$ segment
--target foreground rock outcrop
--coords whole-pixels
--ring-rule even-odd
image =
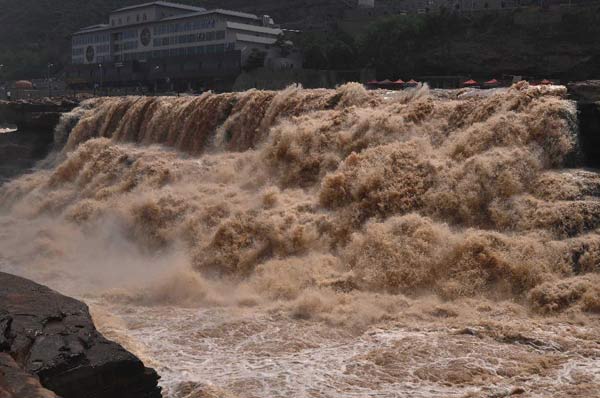
[[[25,279],[0,272],[0,397],[51,398],[55,396],[49,390],[64,398],[160,398],[161,394],[157,382],[159,377],[153,369],[146,368],[140,360],[119,345],[106,339],[96,330],[86,305],[74,299],[62,295],[50,289]],[[19,376],[31,389],[19,391],[14,387]],[[38,378],[41,386],[35,385]]]

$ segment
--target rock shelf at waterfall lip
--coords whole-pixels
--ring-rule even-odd
[[[157,385],[159,377],[153,369],[147,368],[139,359],[119,345],[106,339],[96,330],[86,305],[74,299],[62,295],[48,288],[25,279],[5,273],[0,273],[0,351],[9,354],[23,374],[38,378],[42,386],[64,398],[85,396],[91,398],[161,398],[160,389]],[[3,385],[6,381],[0,376],[0,391],[9,386]],[[23,396],[29,398],[43,397],[49,395]]]

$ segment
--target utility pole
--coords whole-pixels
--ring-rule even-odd
[[[52,97],[52,92],[51,75],[51,69],[54,65],[52,63],[48,63],[47,68],[47,73],[48,91],[48,96],[51,97]]]

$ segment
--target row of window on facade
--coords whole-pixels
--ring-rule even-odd
[[[136,22],[142,22],[147,21],[147,17],[146,13],[142,13],[144,14],[136,14],[135,21]],[[123,24],[123,20],[121,17],[117,18],[115,17],[111,19],[111,24],[112,26],[121,25]],[[133,22],[133,17],[129,14],[125,19],[127,24]]]
[[[113,57],[101,55],[96,56],[95,62],[100,63],[100,62],[121,61],[143,60],[151,58],[163,58],[179,56],[191,56],[207,54],[218,54],[235,50],[235,43],[231,42],[231,43],[189,47],[161,50],[157,50],[150,52],[144,52],[126,53],[121,55],[117,55]],[[72,62],[76,64],[80,63],[84,63],[84,58],[81,56],[72,56]]]
[[[73,46],[79,46],[99,43],[106,42],[110,41],[110,33],[104,33],[102,34],[77,36],[73,37]]]
[[[203,33],[184,35],[167,37],[159,38],[154,38],[153,43],[154,47],[166,46],[171,45],[192,43],[205,41],[224,40],[226,36],[225,31],[212,31],[210,32]]]
[[[135,21],[132,14],[125,17],[125,23],[128,24],[135,22],[137,23],[144,22],[148,20],[146,12],[141,14],[135,14]],[[111,26],[123,25],[123,17],[112,17],[111,20]],[[162,19],[176,15],[172,13],[160,12],[160,18]]]
[[[113,47],[113,51],[115,52],[119,52],[124,51],[133,50],[138,48],[138,42],[136,41],[130,41],[128,42],[124,42],[119,44],[115,44]]]
[[[173,49],[161,50],[156,50],[151,53],[154,58],[161,58],[177,56],[190,56],[208,54],[223,53],[227,51],[231,51],[235,50],[235,43],[231,43],[202,46],[186,47]]]
[[[228,43],[226,44],[219,44],[203,46],[188,47],[164,50],[157,50],[150,52],[143,52],[129,53],[118,55],[114,57],[116,61],[146,60],[152,58],[164,58],[182,56],[193,56],[207,54],[221,54],[227,51],[232,51],[236,48],[234,43]]]
[[[108,44],[102,44],[104,45],[99,45],[95,46],[95,52],[98,53],[109,53],[110,51],[110,45]],[[73,48],[72,51],[72,56],[75,57],[83,56],[84,54],[84,50],[83,46],[78,48]]]
[[[133,39],[137,39],[138,34],[138,30],[127,30],[129,31],[125,31],[113,33],[113,40],[115,41],[119,41]]]
[[[216,19],[203,19],[201,20],[192,21],[184,23],[174,23],[172,24],[155,26],[153,29],[154,35],[162,35],[175,33],[182,32],[188,32],[196,30],[200,30],[214,28],[216,25]]]
[[[95,61],[97,63],[111,62],[113,58],[109,55],[100,55],[96,56]],[[83,64],[84,62],[84,57],[82,56],[76,56],[72,57],[72,63],[75,64]]]

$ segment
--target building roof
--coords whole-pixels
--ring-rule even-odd
[[[260,19],[259,17],[253,14],[235,11],[220,9],[207,10],[199,7],[192,7],[197,11],[195,12],[186,13],[169,17],[154,21],[147,21],[140,23],[124,26],[115,27],[107,24],[95,25],[83,28],[73,34],[75,35],[113,29],[121,29],[135,25],[150,25],[166,21],[170,21],[197,17],[206,15],[217,14],[249,19],[256,21]],[[258,32],[278,35],[282,33],[281,29],[257,26],[240,23],[228,22],[228,24],[234,24],[238,27],[231,26],[232,29],[240,29]],[[142,4],[136,6],[126,7],[113,12],[118,12],[133,9],[139,7],[143,7],[156,4],[160,5],[169,4],[178,4],[159,1],[155,2]]]
[[[236,37],[238,41],[254,43],[271,45],[277,42],[277,40],[273,38],[260,37],[256,36],[241,34],[237,34]]]
[[[245,24],[233,22],[228,21],[226,24],[227,28],[243,30],[276,35],[282,34],[282,30],[277,28],[272,28]]]
[[[246,13],[235,11],[221,9],[217,9],[207,10],[203,9],[203,11],[178,15],[173,16],[162,19],[159,21],[166,21],[194,17],[213,14],[217,14],[233,16],[243,18],[255,20],[259,20],[259,17],[253,14]]]
[[[109,27],[109,25],[107,24],[96,24],[98,25],[94,25],[86,27],[80,29],[80,31],[87,30],[93,30],[101,28]]]
[[[204,8],[186,5],[175,3],[163,1],[155,1],[153,2],[145,3],[121,8],[116,10],[112,11],[112,13],[127,11],[139,8],[147,7],[152,6],[160,6],[164,7],[175,8],[188,11],[205,11],[206,9]]]
[[[107,24],[97,24],[99,25],[94,25],[82,28],[78,31],[73,34],[74,35],[86,33],[96,32],[99,31],[110,30],[111,26]]]

